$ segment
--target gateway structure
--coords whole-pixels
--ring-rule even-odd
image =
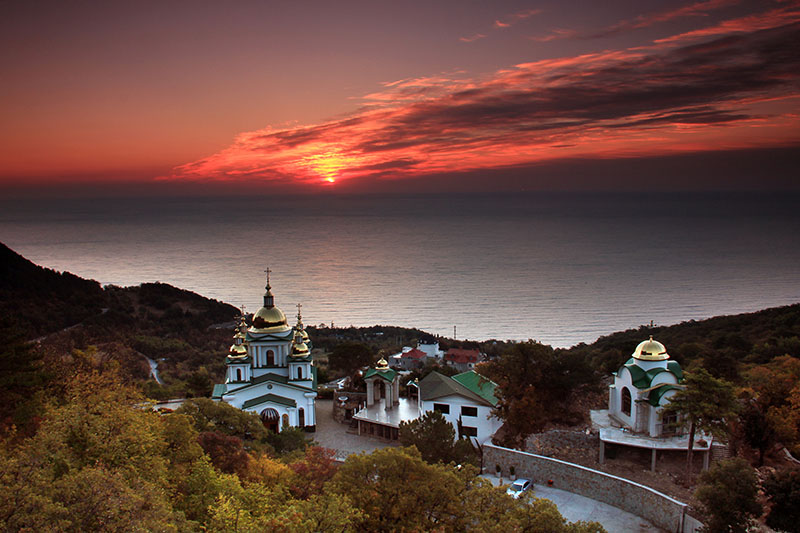
[[[317,371],[311,357],[311,342],[304,328],[298,303],[297,324],[293,327],[289,326],[285,314],[275,305],[270,283],[268,269],[264,305],[253,316],[252,324],[248,327],[243,317],[236,330],[233,343],[226,358],[226,379],[224,384],[215,385],[211,398],[226,402],[240,409],[257,413],[267,428],[277,432],[289,427],[298,427],[310,432],[315,431],[316,425],[315,399],[317,395]]]

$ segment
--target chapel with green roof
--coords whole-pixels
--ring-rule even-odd
[[[650,336],[649,340],[641,342],[628,360],[614,375],[614,382],[609,388],[609,419],[635,433],[656,437],[669,435],[675,432],[674,418],[669,418],[664,415],[663,408],[681,386],[683,374],[680,364],[671,360],[665,346]]]

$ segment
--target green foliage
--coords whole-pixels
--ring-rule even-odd
[[[176,410],[176,414],[184,414],[191,418],[195,429],[198,433],[211,432],[217,432],[222,434],[239,438],[247,449],[259,451],[267,451],[268,433],[258,416],[254,413],[241,410],[230,405],[225,402],[219,402],[206,398],[196,398],[185,402]]]
[[[354,524],[358,531],[408,531],[475,532],[506,533],[510,531],[524,531],[556,533],[579,532],[602,532],[604,528],[592,523],[568,524],[552,503],[546,500],[515,500],[482,478],[476,477],[477,469],[469,465],[459,470],[450,465],[426,463],[415,448],[387,448],[372,453],[350,456],[325,488],[329,493],[349,500],[363,517]]]
[[[789,532],[800,532],[800,471],[796,470],[772,473],[764,482],[764,491],[771,503],[771,508],[766,518],[766,524],[774,529]]]
[[[283,429],[280,433],[267,432],[266,441],[277,453],[283,455],[298,451],[304,451],[309,444],[309,440],[306,433],[300,428],[291,427]]]
[[[373,364],[375,360],[374,352],[370,347],[364,344],[356,342],[346,342],[336,346],[328,356],[328,364],[331,369],[340,371],[344,375],[350,375],[360,368]]]
[[[737,407],[733,386],[725,381],[714,377],[702,367],[693,372],[685,374],[684,382],[685,388],[677,391],[665,408],[663,412],[677,414],[681,419],[682,423],[688,423],[690,430],[688,442],[687,465],[687,475],[690,475],[695,433],[697,429],[716,436],[723,436],[727,434],[729,420],[735,416]]]
[[[37,413],[41,408],[41,391],[52,377],[45,369],[42,363],[42,354],[29,343],[25,342],[19,331],[8,325],[7,317],[2,317],[0,321],[0,432],[4,432],[12,425],[25,432],[34,431]]]
[[[699,480],[700,484],[694,495],[701,503],[708,518],[706,526],[708,531],[712,533],[722,532],[745,533],[753,520],[761,514],[762,508],[758,500],[758,482],[754,471],[746,461],[740,458],[735,458],[715,463],[709,470],[702,473]]]
[[[433,463],[478,464],[479,460],[475,451],[467,439],[455,440],[455,430],[439,411],[428,411],[422,416],[414,420],[401,422],[399,428],[399,440],[403,446],[414,446],[420,451],[422,459],[429,463]]]
[[[595,387],[599,380],[581,353],[556,351],[551,347],[534,341],[513,344],[508,351],[499,357],[482,365],[480,371],[498,384],[495,394],[500,400],[494,412],[504,421],[513,441],[522,442],[530,434],[541,429],[547,422],[574,422],[579,415],[573,411],[574,395],[587,388]]]

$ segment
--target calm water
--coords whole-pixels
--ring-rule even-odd
[[[377,198],[373,197],[71,200],[30,202],[0,200],[0,240],[36,263],[107,283],[130,285],[146,281],[162,281],[254,311],[261,305],[265,267],[271,268],[276,303],[291,317],[301,301],[306,324],[366,325],[389,324],[420,328],[433,333],[451,336],[456,325],[458,338],[535,339],[558,346],[567,346],[654,320],[659,325],[800,302],[800,213],[797,195],[650,195],[530,194],[525,195]]]

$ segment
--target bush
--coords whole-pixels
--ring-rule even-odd
[[[710,470],[702,473],[700,477],[700,485],[695,493],[695,497],[700,501],[708,518],[707,531],[713,533],[722,532],[745,533],[754,518],[761,514],[762,508],[757,499],[758,485],[755,471],[746,461],[740,458],[734,458],[715,463]]]

